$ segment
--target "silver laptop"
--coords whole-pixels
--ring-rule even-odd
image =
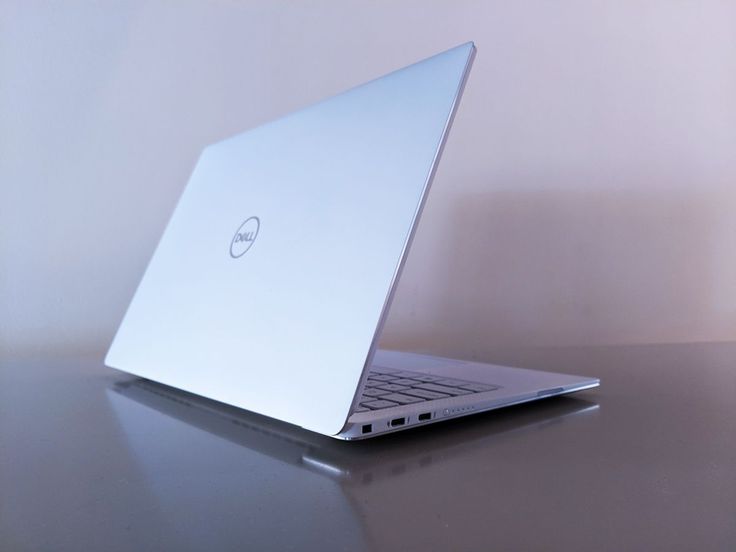
[[[598,386],[598,379],[513,368],[377,349],[377,343],[475,53],[474,44],[466,43],[252,130],[207,147],[201,155],[105,358],[108,366],[340,439],[361,439],[505,406]]]

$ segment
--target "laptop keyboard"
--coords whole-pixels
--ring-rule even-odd
[[[353,412],[364,412],[452,397],[491,391],[501,388],[500,386],[485,384],[452,378],[447,378],[416,372],[378,367],[372,367],[363,390],[359,405]]]

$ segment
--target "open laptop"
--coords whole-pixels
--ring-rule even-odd
[[[475,53],[474,44],[466,43],[262,126],[210,146],[203,151],[120,326],[105,360],[108,366],[340,439],[361,439],[509,405],[598,386],[598,379],[513,368],[377,349],[377,343]]]

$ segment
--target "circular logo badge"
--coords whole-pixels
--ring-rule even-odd
[[[230,248],[230,256],[233,258],[239,258],[251,248],[258,234],[260,226],[259,217],[253,216],[244,221],[237,230],[231,241]]]

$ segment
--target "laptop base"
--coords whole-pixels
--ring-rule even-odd
[[[363,439],[512,405],[583,390],[599,386],[598,378],[592,378],[466,361],[398,351],[378,350],[357,394],[353,409],[344,428],[335,438],[347,440]],[[415,397],[419,399],[408,404],[400,404],[396,401],[408,401],[400,397]]]

